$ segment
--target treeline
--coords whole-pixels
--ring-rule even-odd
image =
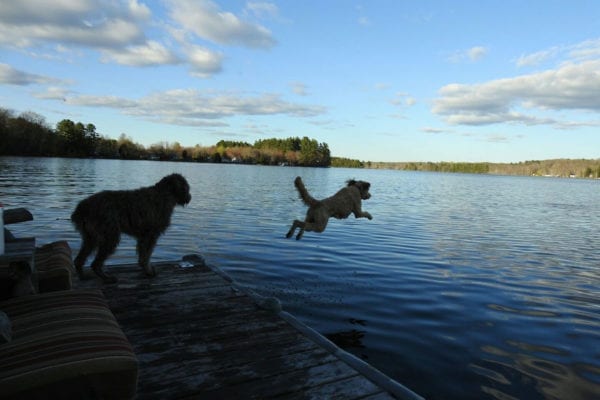
[[[367,163],[367,168],[418,171],[448,172],[463,173],[539,176],[590,178],[600,178],[600,159],[593,160],[579,159],[555,159],[553,160],[527,161],[516,163],[499,163],[431,162],[371,162]]]
[[[59,122],[54,129],[47,124],[44,117],[36,113],[28,112],[15,116],[10,110],[0,109],[0,155],[67,157],[81,157],[135,159],[178,160],[205,162],[224,162],[271,165],[310,166],[327,167],[331,165],[331,157],[328,145],[306,137],[293,137],[286,139],[274,139],[258,140],[252,145],[246,142],[227,141],[221,140],[216,145],[185,147],[176,142],[172,143],[164,142],[151,145],[147,148],[123,134],[116,140],[99,134],[94,124],[77,122],[66,119]]]
[[[411,171],[449,172],[454,173],[475,173],[484,174],[489,172],[489,164],[487,163],[441,162],[404,162],[390,163],[377,162],[373,163],[370,163],[370,168],[379,169],[395,169]]]
[[[81,157],[131,159],[179,160],[202,162],[221,162],[274,165],[366,168],[465,173],[565,177],[592,178],[600,178],[600,160],[571,159],[537,160],[513,163],[417,162],[365,162],[349,158],[331,157],[328,145],[306,137],[292,137],[285,139],[269,139],[257,140],[252,144],[241,141],[228,141],[222,140],[211,146],[201,146],[185,147],[176,142],[172,143],[164,142],[153,144],[147,148],[122,133],[117,140],[98,134],[94,124],[78,122],[65,119],[56,124],[55,128],[50,127],[43,116],[33,112],[26,112],[16,116],[11,111],[0,108],[0,155],[63,157]]]
[[[331,164],[332,167],[358,168],[362,168],[366,167],[364,162],[359,160],[340,157],[332,157]]]
[[[36,113],[28,112],[15,116],[11,111],[0,108],[0,155],[37,156],[60,157],[91,157],[136,159],[142,157],[145,153],[143,146],[135,143],[124,134],[117,140],[104,137],[96,132],[96,128],[92,123],[84,124],[66,119],[59,122],[54,129],[47,124],[44,117]]]
[[[490,173],[496,174],[513,175],[548,176],[561,177],[594,178],[600,178],[600,159],[593,160],[581,159],[553,159],[540,161],[535,160],[516,163],[504,164],[490,164]]]
[[[230,161],[235,162],[269,165],[313,166],[326,167],[331,166],[331,154],[327,143],[321,143],[306,136],[302,138],[296,137],[292,137],[285,139],[268,139],[258,140],[252,145],[246,142],[226,141],[222,140],[218,142],[215,147],[208,150],[208,158],[212,150],[214,155],[218,154]],[[207,155],[206,151],[201,158]]]

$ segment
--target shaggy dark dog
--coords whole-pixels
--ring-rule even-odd
[[[71,220],[81,235],[83,240],[82,246],[74,262],[79,276],[83,278],[83,266],[87,258],[93,251],[98,250],[91,266],[94,272],[106,283],[114,283],[118,279],[103,272],[103,265],[105,261],[115,250],[120,241],[121,232],[130,235],[137,239],[138,262],[148,276],[155,276],[155,270],[149,263],[152,252],[160,235],[168,228],[173,210],[176,205],[187,205],[191,199],[188,182],[181,174],[172,174],[163,178],[153,186],[145,187],[134,190],[104,191],[94,194],[80,202],[71,216]]]
[[[294,182],[302,200],[309,207],[304,221],[294,220],[292,225],[286,236],[288,239],[292,236],[297,228],[301,228],[296,237],[297,240],[301,238],[305,230],[308,231],[323,232],[327,225],[329,218],[345,219],[352,213],[358,218],[362,217],[372,219],[371,215],[361,209],[362,201],[370,198],[371,196],[369,192],[370,182],[351,180],[347,181],[347,186],[338,191],[335,195],[322,200],[316,200],[309,194],[300,177],[297,177]]]

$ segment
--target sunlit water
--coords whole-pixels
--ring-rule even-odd
[[[176,208],[170,229],[159,240],[152,261],[179,259],[183,254],[198,253],[248,287],[264,295],[279,297],[286,309],[323,334],[346,332],[350,351],[423,396],[432,399],[600,399],[600,181],[587,180],[419,173],[379,170],[317,169],[136,161],[0,158],[0,201],[7,207],[27,207],[34,215],[34,221],[11,226],[14,234],[37,236],[39,245],[56,239],[67,239],[76,253],[81,243],[68,218],[78,201],[90,194],[105,189],[126,189],[150,185],[171,172],[183,173],[191,185],[192,201],[187,208]],[[317,198],[333,195],[350,177],[370,181],[372,198],[362,204],[374,217],[372,221],[362,219],[332,220],[324,234],[306,233],[301,241],[283,238],[293,219],[303,217],[306,208],[299,199],[292,180],[301,174],[309,191]],[[135,262],[135,242],[126,236],[109,263]]]

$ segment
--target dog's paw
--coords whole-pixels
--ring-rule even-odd
[[[105,274],[104,278],[103,276],[102,279],[104,284],[113,284],[118,282],[118,279],[114,276]]]
[[[149,266],[144,268],[144,271],[147,277],[152,278],[156,276],[156,270],[154,266]]]
[[[79,279],[79,280],[83,281],[88,280],[93,277],[89,274],[87,274],[82,271],[80,273],[79,270],[77,274]]]

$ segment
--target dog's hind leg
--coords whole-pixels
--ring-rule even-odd
[[[151,235],[138,238],[137,243],[138,261],[139,265],[143,268],[147,276],[153,277],[156,276],[156,272],[154,268],[150,265],[150,261],[151,255],[156,244],[158,239],[158,235]]]
[[[83,240],[82,245],[74,261],[74,265],[80,279],[85,279],[83,271],[83,266],[86,260],[92,252],[97,246],[93,237],[93,236],[86,233],[82,233]]]
[[[107,237],[102,238],[99,244],[97,253],[91,265],[91,267],[96,274],[102,279],[104,283],[113,283],[117,282],[117,278],[113,276],[106,274],[103,270],[103,266],[105,261],[115,250],[119,242],[120,238],[117,234],[117,236],[109,237],[112,235],[107,235]]]
[[[325,229],[327,225],[328,221],[326,218],[324,221],[318,223],[316,222],[304,222],[302,227],[297,236],[296,237],[297,240],[301,239],[305,230],[307,231],[311,231],[319,233],[322,233]]]
[[[300,228],[301,230],[301,234],[304,230],[304,222],[299,220],[294,220],[292,225],[290,229],[286,235],[286,238],[290,238],[294,233],[297,228]],[[299,234],[300,236],[302,235],[300,234]]]

